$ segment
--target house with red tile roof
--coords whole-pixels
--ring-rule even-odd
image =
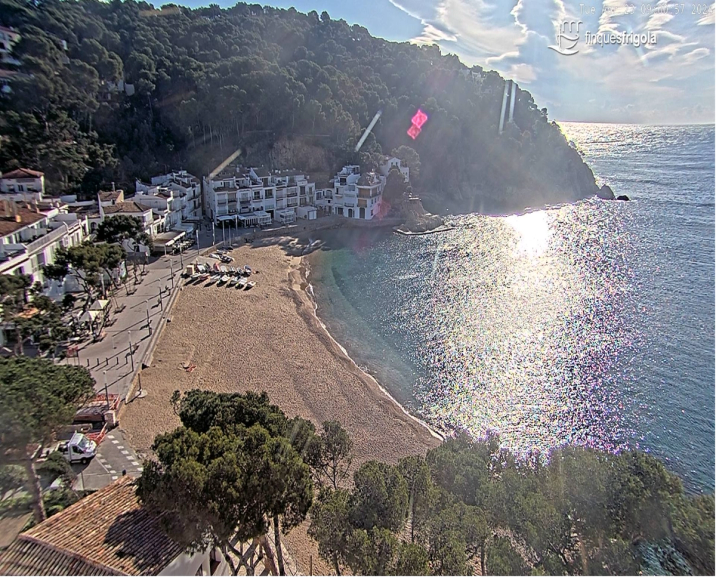
[[[19,168],[0,175],[0,197],[4,199],[29,202],[34,201],[42,201],[45,190],[44,173],[38,171],[25,168]]]
[[[210,551],[191,554],[169,537],[162,528],[160,516],[149,511],[138,502],[133,478],[124,476],[102,489],[88,496],[18,536],[15,540],[0,556],[0,575],[223,575],[231,573],[220,554]]]

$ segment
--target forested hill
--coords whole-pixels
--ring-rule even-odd
[[[586,197],[596,192],[593,174],[528,92],[518,88],[513,124],[498,136],[499,116],[505,80],[495,72],[467,68],[453,55],[441,55],[439,47],[390,42],[371,36],[365,28],[330,19],[329,15],[242,4],[224,10],[216,6],[193,10],[172,5],[157,9],[145,2],[82,0],[0,0],[0,24],[17,28],[23,37],[14,49],[22,64],[12,82],[12,94],[0,99],[0,170],[20,165],[43,170],[53,190],[79,190],[89,194],[112,181],[131,190],[134,179],[181,167],[203,175],[236,149],[241,149],[241,161],[281,168],[290,166],[328,174],[346,162],[359,162],[365,166],[404,144],[419,153],[421,171],[413,170],[415,190],[454,211],[503,210]],[[405,133],[419,107],[430,117],[415,141]],[[380,120],[358,155],[352,150],[371,119],[382,109]],[[133,94],[115,90],[119,79],[131,85]]]

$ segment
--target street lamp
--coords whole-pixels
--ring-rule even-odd
[[[171,283],[172,291],[174,288],[174,278],[173,267],[173,263],[170,259],[170,267]]]
[[[215,225],[213,221],[212,222],[212,245],[213,247],[216,243],[215,238]]]
[[[133,346],[131,338],[131,331],[128,331],[129,340],[129,344],[131,361],[132,373],[133,373],[135,369],[134,365],[133,352]]]
[[[222,242],[225,248],[226,245],[225,230],[225,222],[226,221],[222,220]]]
[[[145,302],[146,304],[147,324],[149,334],[151,337],[152,332],[150,318],[149,305],[149,301],[147,298]]]
[[[109,400],[108,393],[107,374],[107,370],[103,371],[104,381],[105,394],[108,410],[109,408]]]

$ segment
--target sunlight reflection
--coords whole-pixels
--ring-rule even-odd
[[[537,257],[542,255],[547,250],[552,232],[550,228],[550,218],[548,212],[543,210],[528,213],[521,215],[511,215],[504,220],[516,231],[519,237],[516,248],[516,253],[523,253],[533,257]]]

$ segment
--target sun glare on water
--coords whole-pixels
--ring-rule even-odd
[[[550,217],[547,211],[542,210],[519,215],[512,215],[506,218],[505,222],[513,228],[518,236],[516,250],[516,254],[525,254],[532,257],[538,257],[544,254],[548,248],[552,232],[550,228]]]

